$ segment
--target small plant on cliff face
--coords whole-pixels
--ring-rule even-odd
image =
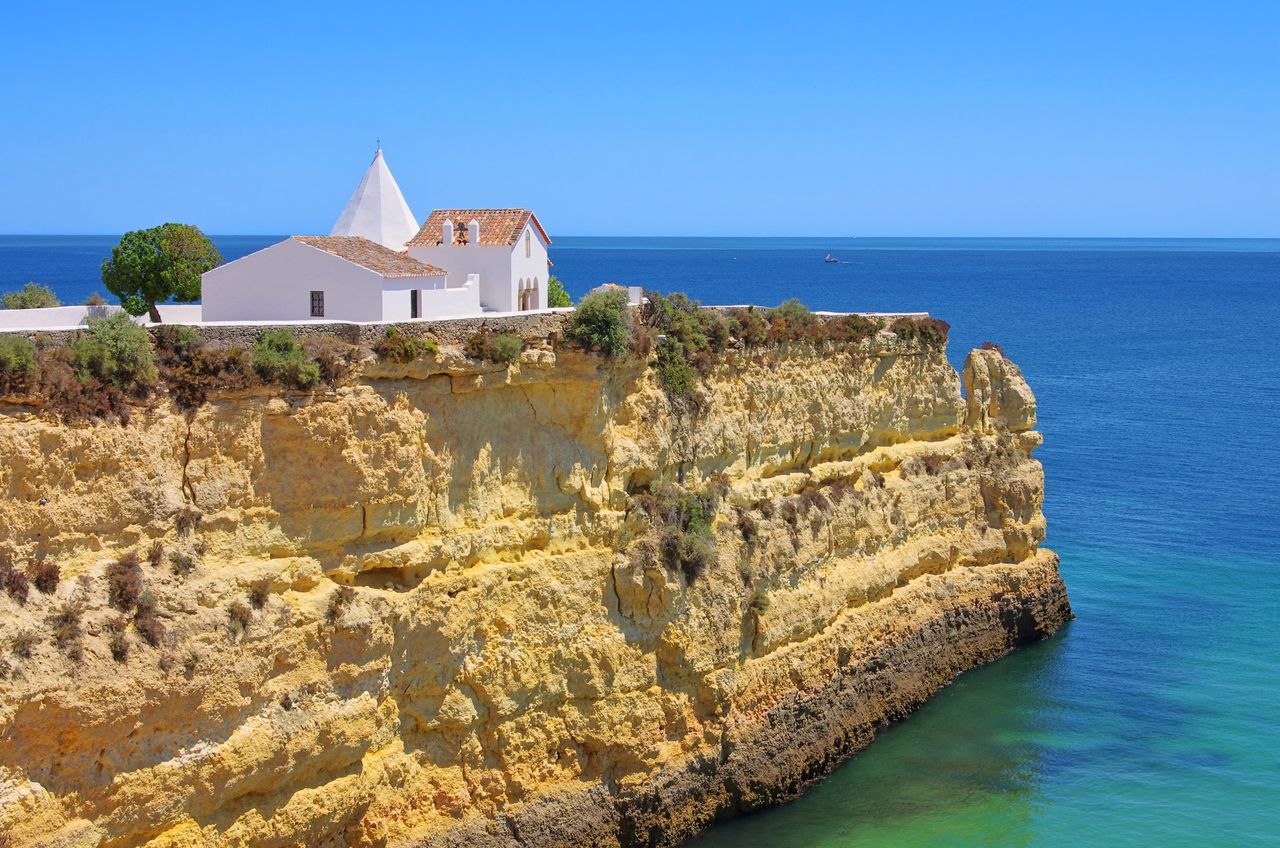
[[[697,385],[697,377],[686,359],[684,346],[680,341],[668,336],[659,341],[656,352],[655,369],[659,383],[671,398],[685,398],[693,393]]]
[[[55,592],[60,581],[60,567],[55,563],[44,560],[35,560],[29,566],[29,575],[33,583],[42,594],[51,594]]]
[[[11,561],[7,560],[0,562],[0,582],[3,586],[5,592],[15,601],[20,604],[25,604],[29,595],[29,581],[27,575],[13,565]]]
[[[252,612],[249,607],[242,602],[236,601],[229,605],[227,612],[231,632],[234,637],[242,636],[248,629],[252,620]]]
[[[172,572],[176,575],[181,576],[185,576],[191,573],[195,566],[195,560],[190,554],[180,551],[175,551],[170,552],[169,557]]]
[[[270,589],[270,580],[263,578],[252,582],[249,586],[248,597],[250,604],[254,609],[262,609],[266,604],[269,597]]]
[[[80,607],[74,603],[67,603],[57,612],[48,618],[48,624],[55,646],[64,652],[70,660],[78,662],[82,654],[82,647],[81,643],[83,632]]]
[[[509,333],[493,334],[485,328],[470,337],[464,347],[468,355],[474,358],[499,364],[511,365],[518,361],[523,347],[523,341],[517,334]]]
[[[203,517],[201,511],[191,504],[186,504],[176,512],[174,517],[176,529],[180,535],[188,535],[200,526]]]
[[[716,509],[717,496],[712,490],[690,491],[674,485],[662,485],[651,492],[637,497],[637,503],[649,520],[657,536],[656,551],[666,567],[671,570],[679,570],[691,586],[716,560],[716,550],[711,525]]]
[[[39,640],[36,633],[28,629],[23,629],[14,634],[11,640],[10,648],[14,655],[23,659],[27,659],[31,657],[35,646]]]
[[[201,661],[201,656],[194,650],[190,650],[184,655],[182,663],[185,675],[189,678],[193,676]]]
[[[116,662],[121,663],[126,662],[130,648],[130,644],[124,631],[124,619],[119,618],[120,626],[118,629],[113,623],[111,626],[112,630],[108,640],[108,645],[113,658]]]
[[[159,567],[164,560],[166,551],[163,541],[156,539],[148,549],[147,559],[152,567]]]
[[[425,355],[438,354],[438,345],[432,340],[406,333],[393,326],[386,328],[385,335],[373,344],[374,353],[382,360],[402,363],[406,363]]]
[[[140,637],[151,647],[159,647],[164,635],[164,627],[160,620],[156,597],[149,591],[144,591],[138,601],[134,617],[134,626]]]
[[[129,612],[135,607],[142,592],[142,576],[136,551],[129,551],[108,567],[107,575],[108,585],[108,601],[112,607],[123,612]]]
[[[756,587],[753,591],[752,597],[750,603],[750,608],[758,617],[763,615],[769,608],[771,603],[769,594],[764,587]]]
[[[1003,348],[1000,344],[989,341],[983,341],[980,348],[983,350],[996,351],[1002,358],[1006,357]]]
[[[620,289],[607,289],[590,293],[581,300],[572,315],[566,334],[568,338],[586,349],[614,357],[623,355],[629,347],[632,331],[632,323],[626,290]]]
[[[346,609],[355,598],[355,590],[349,586],[339,586],[329,597],[326,612],[326,621],[331,626],[337,625]]]

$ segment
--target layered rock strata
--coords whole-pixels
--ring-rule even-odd
[[[22,404],[0,408],[0,539],[8,563],[55,562],[61,571],[57,588],[0,599],[0,830],[17,845],[97,846],[672,845],[721,817],[791,798],[965,670],[1055,631],[1071,614],[1054,555],[1045,548],[1034,400],[1016,367],[994,351],[973,351],[964,370],[969,396],[942,351],[882,336],[856,344],[781,348],[721,357],[694,403],[671,404],[642,361],[615,362],[541,343],[510,368],[481,365],[452,349],[403,366],[367,361],[351,385],[317,396],[248,393],[214,398],[190,414],[162,403],[134,413],[129,424],[60,425]],[[693,568],[672,567],[663,547],[675,534],[647,504],[657,492],[697,493],[711,511],[698,530],[711,546]],[[151,616],[145,628],[137,604],[109,605],[123,574],[133,574]]]

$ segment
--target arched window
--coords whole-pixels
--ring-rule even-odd
[[[531,258],[531,231],[526,228],[525,235],[525,254],[526,258]]]

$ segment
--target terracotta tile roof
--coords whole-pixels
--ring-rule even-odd
[[[408,246],[433,246],[441,243],[443,222],[450,221],[454,222],[455,243],[465,243],[468,225],[471,220],[476,220],[480,226],[480,245],[501,246],[514,246],[527,222],[531,221],[543,240],[549,244],[550,240],[535,214],[531,210],[513,208],[509,209],[452,209],[432,211],[415,237],[408,242]]]
[[[292,236],[293,239],[336,256],[386,277],[405,277],[445,275],[445,271],[429,264],[424,263],[360,236]]]

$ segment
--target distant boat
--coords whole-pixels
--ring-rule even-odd
[[[828,253],[823,261],[828,264],[838,264],[840,260]]]

